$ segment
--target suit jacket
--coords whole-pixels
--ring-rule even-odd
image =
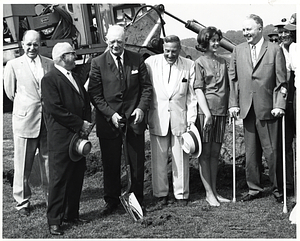
[[[163,54],[152,56],[145,60],[153,86],[153,96],[148,115],[149,130],[151,134],[162,136],[166,136],[170,127],[173,135],[179,136],[185,132],[187,128],[187,122],[195,122],[197,114],[197,99],[193,87],[195,76],[195,70],[193,61],[179,56],[176,64],[172,68],[172,78],[169,85],[167,80],[168,72],[165,76],[162,66],[167,64]]]
[[[46,126],[48,131],[48,147],[49,151],[68,151],[70,141],[74,134],[80,132],[84,120],[91,121],[91,110],[89,97],[81,82],[74,73],[73,76],[79,88],[80,92],[78,92],[74,86],[64,74],[56,68],[46,74],[43,78],[41,82],[43,101],[43,109],[45,117]]]
[[[145,120],[138,124],[133,124],[134,118],[136,117],[130,117],[135,108],[140,108],[145,114],[148,109],[152,94],[152,87],[147,70],[141,55],[124,49],[124,63],[123,63],[125,79],[125,83],[120,82],[118,69],[111,55],[110,50],[97,57],[92,60],[91,67],[88,91],[92,102],[96,109],[97,136],[104,138],[114,138],[118,136],[119,132],[112,123],[111,118],[113,114],[117,112],[118,114],[123,115],[128,119],[128,126],[137,134],[142,134],[145,130],[146,127]]]
[[[257,117],[259,120],[265,120],[274,119],[274,118],[270,111],[275,108],[285,109],[286,103],[286,95],[284,92],[282,87],[287,88],[286,69],[285,59],[281,48],[277,45],[264,40],[261,50],[258,56],[257,63],[253,69],[252,64],[249,44],[246,42],[236,46],[233,52],[230,64],[229,72],[230,92],[229,107],[240,107],[240,116],[243,120],[247,115],[252,104]]]
[[[4,72],[4,85],[5,91],[8,97],[13,103],[13,118],[12,116],[13,130],[14,134],[26,138],[37,138],[39,135],[41,126],[42,114],[41,91],[40,84],[34,76],[26,59],[26,55],[25,54],[17,58],[9,61],[8,61],[5,67]],[[53,62],[51,59],[41,56],[40,55],[43,69],[45,74],[50,71],[53,67]]]

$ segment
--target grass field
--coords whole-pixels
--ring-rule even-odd
[[[260,239],[296,239],[296,226],[290,224],[288,219],[293,203],[290,196],[287,200],[288,213],[284,215],[282,211],[283,205],[277,203],[271,194],[267,192],[263,198],[248,202],[227,203],[213,209],[206,203],[204,189],[200,179],[196,160],[190,159],[190,201],[187,207],[180,207],[175,204],[170,204],[161,210],[154,210],[154,201],[152,196],[149,142],[146,137],[146,154],[144,191],[146,208],[152,211],[147,212],[143,220],[134,223],[121,205],[113,215],[104,218],[99,216],[99,210],[104,205],[103,196],[102,170],[98,143],[94,132],[89,136],[94,145],[92,152],[88,158],[88,167],[85,178],[81,201],[80,213],[82,218],[89,219],[89,223],[83,225],[73,226],[65,224],[63,226],[65,233],[61,238],[73,239],[78,238],[90,239],[99,238],[112,238],[116,239],[125,238],[129,239],[134,238],[212,238],[243,239],[253,238]],[[3,203],[2,238],[6,239],[19,238],[39,238],[58,238],[49,234],[46,216],[46,206],[41,188],[37,185],[33,185],[31,202],[32,206],[31,216],[21,219],[15,209],[15,202],[12,196],[12,187],[4,177],[3,182],[2,199]],[[218,190],[220,194],[228,198],[232,198],[232,167],[230,163],[231,149],[231,133],[228,129],[221,157],[218,176]],[[3,122],[4,126],[3,133],[3,173],[13,168],[13,147],[11,127],[11,114],[5,112]],[[245,179],[243,165],[244,156],[242,151],[243,147],[241,128],[237,127],[237,148],[237,199],[248,191]],[[265,174],[262,179],[266,187],[269,185],[268,178]],[[122,185],[126,186],[125,172],[122,172]]]

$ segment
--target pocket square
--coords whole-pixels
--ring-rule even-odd
[[[187,80],[188,79],[184,78],[183,77],[182,82],[187,82]]]
[[[138,70],[133,70],[132,69],[131,74],[137,74],[138,72]]]

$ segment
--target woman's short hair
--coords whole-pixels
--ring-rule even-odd
[[[197,40],[198,44],[196,47],[196,49],[202,52],[206,52],[208,50],[209,44],[210,39],[216,34],[219,36],[219,40],[223,39],[222,38],[222,34],[221,30],[218,29],[214,27],[207,27],[203,29],[198,33]]]

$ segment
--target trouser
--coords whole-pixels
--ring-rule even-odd
[[[275,196],[279,196],[278,183],[281,183],[282,177],[282,169],[278,168],[278,123],[279,119],[265,120],[261,120],[257,119],[254,110],[253,105],[249,111],[248,115],[246,117],[243,121],[244,129],[245,146],[246,158],[246,179],[249,189],[249,194],[255,195],[264,190],[261,184],[262,166],[262,152],[267,160],[269,169],[269,176],[272,186],[273,193]]]
[[[14,198],[17,202],[16,209],[20,210],[22,208],[29,207],[30,205],[29,199],[31,198],[31,190],[29,184],[29,179],[31,172],[37,149],[39,152],[39,157],[35,159],[39,160],[39,164],[41,175],[42,187],[44,191],[46,203],[48,202],[48,193],[49,171],[48,153],[47,146],[47,133],[46,129],[43,124],[41,128],[40,135],[36,138],[24,138],[14,135],[14,170],[13,193]]]
[[[86,162],[85,158],[75,162],[70,159],[68,152],[59,152],[49,151],[49,172],[50,176],[49,189],[49,194],[47,214],[48,224],[51,225],[61,225],[63,218],[70,219],[74,219],[79,217],[79,206],[84,177],[84,173],[86,169]]]
[[[150,134],[151,145],[152,165],[152,176],[153,196],[160,197],[167,196],[169,192],[168,171],[167,167],[168,163],[168,156],[169,148],[171,148],[172,160],[172,167],[173,187],[174,195],[176,199],[188,199],[189,195],[189,155],[183,151],[181,146],[182,140],[182,136],[174,136],[169,129],[167,136],[159,136]]]
[[[104,199],[106,203],[115,204],[119,204],[119,197],[121,194],[121,181],[120,177],[121,167],[121,160],[123,140],[121,135],[117,136],[119,137],[113,139],[99,138],[100,146],[101,150],[103,167],[104,183]],[[143,202],[144,173],[144,167],[145,153],[144,149],[145,143],[145,139],[144,134],[138,135],[133,132],[129,127],[127,131],[126,137],[128,150],[130,170],[131,170],[131,187],[130,192],[133,192],[141,205]]]

